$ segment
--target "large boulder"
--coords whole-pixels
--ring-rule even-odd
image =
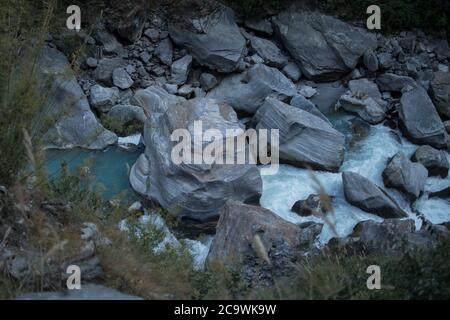
[[[290,100],[290,105],[301,109],[314,115],[331,124],[326,116],[310,101],[303,96],[301,95],[296,95]]]
[[[386,115],[383,107],[379,105],[376,101],[367,95],[359,96],[349,92],[341,97],[338,102],[338,106],[342,107],[346,111],[357,114],[360,118],[366,121],[371,124],[377,124],[381,122],[385,119]]]
[[[413,78],[406,76],[402,76],[391,73],[386,73],[377,77],[376,81],[378,86],[381,91],[387,91],[400,92],[405,88],[408,86],[415,86],[416,84],[415,80]]]
[[[257,279],[258,283],[271,282],[274,278],[283,277],[289,277],[295,274],[294,269],[295,262],[299,260],[302,254],[311,247],[316,237],[320,233],[322,226],[314,224],[304,228],[284,220],[265,208],[254,206],[246,205],[229,201],[220,213],[220,219],[216,229],[216,235],[213,241],[206,261],[211,265],[218,264],[224,265],[239,272],[247,284]]]
[[[147,114],[156,113],[163,113],[167,111],[169,107],[174,105],[181,101],[184,101],[184,98],[180,97],[170,94],[165,90],[158,86],[152,86],[145,89],[141,89],[136,92],[130,102],[133,105],[141,107]]]
[[[405,134],[413,143],[422,144],[428,144],[436,148],[446,148],[448,136],[445,128],[433,104],[426,91],[422,87],[418,86],[403,94],[398,110],[401,127]]]
[[[435,104],[437,109],[440,114],[447,118],[450,118],[450,73],[446,73],[440,71],[435,73],[430,85],[430,90],[432,99]]]
[[[116,105],[112,107],[108,114],[108,116],[112,117],[118,120],[122,127],[128,123],[135,121],[139,123],[144,123],[147,118],[145,112],[141,107],[130,105]]]
[[[209,129],[219,130],[223,138],[217,137],[213,144],[227,143],[231,139],[235,139],[244,133],[235,113],[231,107],[225,104],[218,104],[214,100],[203,98],[197,98],[189,101],[182,100],[169,106],[166,112],[151,112],[144,129],[145,154],[141,156],[131,170],[130,180],[133,188],[138,192],[157,202],[173,215],[183,220],[193,220],[201,223],[218,217],[218,211],[228,199],[251,203],[257,203],[262,190],[262,181],[257,167],[248,161],[244,164],[235,165],[231,164],[220,164],[216,161],[209,165],[203,161],[192,163],[192,156],[197,156],[211,143],[200,141],[198,135]],[[201,147],[200,151],[195,147],[188,151],[183,152],[184,159],[191,158],[190,163],[175,164],[172,156],[173,148],[180,143],[186,144],[186,141],[172,141],[172,133],[177,129],[186,129],[194,146]],[[214,159],[218,160],[224,156],[223,152],[217,152]],[[194,126],[195,121],[201,121],[201,128]],[[239,152],[234,149],[226,152],[235,155]]]
[[[374,50],[377,45],[376,35],[369,33],[362,29],[352,26],[333,17],[316,12],[290,10],[286,10],[273,19],[276,33],[280,40],[297,62],[305,75],[310,79],[324,81],[330,81],[338,79],[355,68],[358,62],[365,52]]]
[[[387,193],[376,185],[366,178],[356,173],[347,171],[342,173],[343,185],[345,198],[348,202],[364,211],[377,215],[383,218],[397,218],[406,217],[407,215]]]
[[[376,83],[367,79],[360,79],[354,80],[349,81],[348,86],[352,94],[356,96],[366,95],[367,97],[371,98],[385,110],[386,108],[387,102],[383,100],[382,95]]]
[[[412,162],[401,152],[399,152],[391,159],[382,174],[384,185],[387,187],[397,188],[417,199],[424,188],[428,173],[427,169],[421,164]]]
[[[177,45],[188,48],[196,61],[213,69],[223,72],[231,72],[237,69],[241,62],[246,48],[246,42],[235,22],[233,11],[229,8],[224,6],[220,6],[208,15],[201,17],[190,18],[182,21],[177,21],[174,19],[169,22],[169,28],[170,36]]]
[[[435,149],[427,145],[418,148],[415,152],[412,157],[412,161],[420,163],[428,170],[428,176],[440,176],[443,178],[447,177],[449,169],[449,165],[445,151]]]
[[[278,100],[271,98],[267,98],[265,102],[258,111],[254,118],[257,130],[262,129],[279,129],[279,151],[280,161],[302,167],[306,166],[315,169],[333,171],[338,171],[343,161],[345,146],[345,137],[331,126],[330,123],[310,113],[284,103]]]
[[[323,200],[320,195],[316,194],[310,194],[307,199],[303,200],[299,200],[295,202],[291,209],[294,212],[301,216],[321,215],[325,215],[328,211],[327,204]]]
[[[288,63],[288,59],[272,41],[258,37],[254,36],[250,38],[250,43],[253,50],[264,60],[267,65],[274,67],[282,67]]]
[[[114,85],[113,80],[113,73],[115,69],[126,66],[126,62],[122,58],[118,57],[116,58],[104,58],[99,61],[97,67],[94,72],[94,77],[96,81],[110,87]]]
[[[116,104],[120,97],[119,89],[115,87],[111,88],[105,87],[97,84],[92,86],[90,90],[90,102],[92,106],[100,112],[108,112],[112,107],[112,106]]]
[[[174,62],[171,67],[171,76],[170,83],[178,85],[184,85],[187,80],[192,62],[192,57],[191,55],[187,55],[183,57]]]
[[[102,149],[117,142],[117,136],[113,133],[105,129],[97,120],[90,108],[88,100],[73,74],[67,75],[70,69],[70,65],[67,59],[61,52],[54,48],[44,45],[42,53],[38,62],[38,68],[43,77],[52,77],[52,83],[48,100],[43,107],[42,112],[45,116],[50,116],[57,119],[55,123],[44,135],[44,145],[48,148],[59,148],[64,149],[77,147],[81,147],[91,149]]]
[[[223,79],[221,83],[208,93],[207,97],[220,101],[225,102],[230,105],[236,110],[251,114],[254,114],[268,96],[284,100],[283,99],[296,95],[296,88],[292,81],[286,77],[277,69],[266,66],[263,64],[256,64],[243,74],[231,75]]]

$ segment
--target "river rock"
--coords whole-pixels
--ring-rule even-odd
[[[365,66],[369,71],[374,72],[378,70],[379,66],[378,58],[375,52],[373,51],[367,51],[363,56],[363,61]]]
[[[428,174],[427,169],[421,164],[412,162],[401,152],[399,152],[391,159],[382,174],[384,185],[387,187],[397,188],[402,191],[415,198],[418,198],[425,185]]]
[[[90,101],[92,106],[101,112],[107,112],[111,109],[114,104],[116,104],[120,97],[119,91],[116,87],[110,88],[104,87],[100,85],[96,84],[97,85],[92,86],[90,90]]]
[[[192,57],[191,55],[187,55],[183,57],[174,62],[171,67],[171,77],[170,82],[177,85],[183,85],[187,80],[192,62]]]
[[[161,87],[156,86],[152,86],[145,89],[138,90],[130,101],[132,105],[139,106],[144,110],[146,114],[157,113],[163,113],[167,111],[170,107],[184,100],[184,99],[175,95],[169,93]]]
[[[326,206],[319,195],[314,194],[310,194],[306,200],[300,200],[295,203],[291,209],[291,211],[295,212],[301,216],[308,216],[321,214],[324,215],[328,212]]]
[[[309,166],[314,169],[332,171],[338,171],[343,161],[345,146],[345,137],[331,126],[330,123],[319,118],[310,113],[284,103],[278,100],[271,98],[267,98],[265,102],[258,111],[254,118],[257,130],[262,129],[279,129],[279,151],[280,161],[301,167]]]
[[[202,73],[199,78],[199,81],[202,87],[205,91],[209,91],[216,86],[219,82],[217,78],[213,75],[209,73]]]
[[[422,144],[428,144],[436,148],[446,148],[448,136],[444,126],[432,102],[427,93],[422,87],[419,86],[403,94],[398,109],[401,128],[409,140],[410,139],[413,143]]]
[[[173,20],[169,22],[169,28],[170,36],[177,45],[187,48],[196,60],[201,64],[222,72],[230,72],[234,71],[239,67],[246,49],[246,42],[235,22],[233,12],[229,7],[221,6],[208,15],[203,17],[190,17],[181,21],[177,21]]]
[[[447,177],[449,169],[449,164],[447,159],[446,152],[442,150],[437,150],[429,146],[425,145],[418,148],[412,157],[412,161],[421,163],[428,171],[428,176],[440,176],[443,178]]]
[[[275,97],[282,100],[296,95],[296,86],[278,70],[261,64],[256,64],[250,68],[247,72],[243,74],[231,75],[222,80],[220,84],[208,93],[207,97],[228,103],[236,110],[251,114],[255,113],[267,97]]]
[[[314,115],[331,124],[326,116],[311,102],[302,95],[296,95],[290,100],[290,105],[294,107],[299,108]]]
[[[112,77],[114,86],[115,86],[123,90],[125,90],[129,88],[133,85],[134,81],[133,80],[125,69],[126,68],[115,68],[113,72]]]
[[[329,83],[318,83],[315,88],[316,93],[311,98],[311,102],[315,104],[321,112],[326,113],[334,111],[336,104],[338,100],[347,90],[340,82],[333,82]]]
[[[290,79],[294,82],[297,82],[301,77],[301,71],[297,65],[298,64],[292,63],[288,63],[282,70],[283,73]]]
[[[376,101],[370,97],[366,95],[361,96],[357,96],[352,93],[348,93],[340,97],[338,105],[347,111],[353,113],[357,114],[360,118],[366,121],[371,124],[377,124],[381,122],[385,119],[386,115],[383,108]]]
[[[408,216],[387,193],[376,185],[366,178],[354,172],[347,171],[342,173],[344,193],[346,200],[351,204],[369,213],[375,214],[383,218],[400,218]]]
[[[391,73],[385,73],[377,77],[376,82],[378,86],[381,91],[387,91],[402,92],[402,90],[408,86],[412,87],[417,85],[414,79],[410,77],[406,76],[402,76]]]
[[[95,80],[109,87],[113,86],[113,81],[112,76],[114,70],[120,67],[126,67],[126,62],[121,58],[104,58],[99,61],[98,66],[95,70],[94,75]]]
[[[245,282],[249,283],[257,279],[261,282],[271,283],[276,277],[291,277],[294,273],[294,263],[299,260],[302,253],[309,249],[322,229],[321,225],[314,224],[303,229],[295,224],[285,221],[269,210],[261,207],[246,205],[229,201],[220,213],[220,219],[216,229],[216,235],[213,241],[206,261],[211,265],[220,264],[237,271],[242,275]]]
[[[198,164],[173,163],[172,150],[179,142],[171,141],[171,135],[175,129],[186,129],[194,140],[194,121],[202,121],[202,134],[211,127],[222,132],[223,140],[216,140],[217,144],[245,133],[232,130],[243,129],[238,120],[236,114],[231,107],[225,104],[219,104],[212,100],[204,98],[197,98],[189,101],[182,101],[168,107],[167,112],[151,112],[144,129],[145,155],[141,156],[131,171],[130,181],[135,190],[151,199],[155,200],[170,213],[180,219],[188,219],[200,222],[218,218],[218,211],[228,199],[251,203],[257,203],[262,189],[262,183],[258,168],[253,164],[248,163],[240,165],[222,164],[217,163],[207,164],[202,161]],[[196,145],[204,147],[210,143],[196,141]],[[185,157],[191,157],[194,153],[192,149],[191,153],[185,152]],[[220,159],[223,153],[217,153],[215,159]]]
[[[269,35],[269,36],[273,34],[273,30],[272,25],[269,20],[263,19],[254,18],[250,18],[245,20],[245,27],[246,27],[255,31]]]
[[[436,72],[433,79],[430,84],[430,91],[431,97],[439,113],[443,116],[448,119],[450,118],[450,73],[440,72]]]
[[[110,131],[105,129],[97,120],[90,108],[88,100],[76,79],[73,75],[68,76],[66,71],[70,69],[70,65],[67,59],[61,52],[54,48],[44,45],[43,50],[38,62],[38,71],[45,77],[52,77],[52,84],[47,101],[42,108],[43,115],[53,115],[57,117],[56,123],[46,132],[43,138],[45,148],[59,148],[64,149],[68,148],[81,147],[89,149],[102,149],[117,142],[118,137]]]
[[[253,50],[264,60],[266,64],[270,66],[279,68],[284,66],[288,61],[288,59],[281,51],[272,41],[254,36],[250,38],[250,43]]]
[[[352,26],[333,17],[316,12],[286,10],[272,19],[275,29],[275,33],[299,65],[306,77],[314,80],[327,81],[337,80],[345,74],[350,73],[356,66],[360,59],[366,51],[376,49],[377,43],[375,34],[369,33],[362,29]]]
[[[130,105],[115,105],[114,108],[113,106],[107,115],[115,118],[120,120],[121,125],[125,125],[130,122],[132,121],[136,121],[142,123],[144,123],[147,118],[145,113],[143,109],[141,107]]]
[[[367,79],[358,79],[349,81],[348,85],[350,90],[352,94],[358,96],[365,95],[371,98],[380,106],[385,110],[387,104],[385,100],[383,100],[382,95],[378,88],[377,84]]]

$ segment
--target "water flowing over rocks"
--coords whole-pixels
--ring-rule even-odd
[[[322,170],[337,171],[342,163],[344,155],[344,136],[333,128],[329,123],[314,115],[299,108],[293,107],[275,99],[268,97],[255,116],[256,129],[279,129],[280,144],[279,148],[280,158],[281,161],[300,167],[308,166],[312,168]]]
[[[347,24],[333,17],[316,12],[311,12],[303,11],[301,12],[289,10],[281,13],[273,19],[276,33],[280,40],[298,63],[304,74],[309,78],[314,80],[329,81],[337,80],[343,75],[350,72],[355,68],[358,61],[366,51],[376,49],[377,43],[375,35]]]

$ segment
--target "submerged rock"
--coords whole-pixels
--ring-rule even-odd
[[[251,114],[255,113],[267,97],[273,97],[283,99],[294,96],[296,93],[295,85],[278,70],[274,68],[268,67],[262,64],[256,64],[248,70],[246,74],[242,74],[232,75],[223,79],[221,83],[208,93],[207,97],[220,101],[225,102],[231,106],[236,110]]]
[[[425,185],[428,174],[427,169],[421,164],[412,162],[401,152],[399,152],[391,159],[382,174],[384,185],[387,187],[397,188],[416,198],[418,198]]]
[[[356,173],[347,171],[342,173],[344,193],[345,197],[348,202],[364,211],[377,215],[383,218],[400,218],[408,216],[388,194],[376,185],[366,178]]]
[[[273,22],[276,34],[292,56],[296,60],[306,77],[314,80],[327,81],[332,81],[338,79],[355,68],[360,59],[366,51],[375,49],[377,45],[376,36],[362,29],[352,26],[333,17],[316,12],[286,10],[273,18]]]
[[[215,161],[211,164],[207,164],[202,160],[197,164],[193,164],[193,156],[201,156],[194,147],[189,151],[183,152],[184,159],[190,158],[189,163],[176,164],[173,160],[172,154],[173,148],[180,143],[171,140],[171,134],[177,129],[186,129],[190,134],[191,139],[199,139],[194,136],[200,134],[194,127],[194,121],[202,121],[201,134],[211,127],[220,131],[223,138],[214,142],[219,144],[243,134],[233,130],[242,129],[235,113],[231,107],[225,104],[219,104],[212,100],[204,98],[198,98],[188,101],[181,101],[167,107],[167,112],[151,112],[144,130],[145,154],[141,156],[131,170],[130,182],[135,190],[151,199],[156,200],[159,204],[173,215],[181,219],[189,219],[200,222],[218,219],[218,211],[228,199],[244,202],[258,202],[262,187],[262,183],[258,168],[253,164],[220,164]],[[203,148],[210,143],[194,141],[196,146]],[[224,155],[217,153],[214,159],[219,159]]]
[[[403,94],[398,110],[401,127],[407,138],[411,140],[413,143],[422,144],[428,144],[436,148],[446,148],[448,136],[445,128],[432,102],[427,93],[423,88],[418,86]]]
[[[265,102],[258,111],[254,118],[257,130],[262,129],[279,129],[279,149],[280,161],[302,167],[308,166],[314,169],[333,171],[338,171],[343,161],[345,146],[345,140],[344,136],[333,128],[329,123],[314,115],[299,108],[294,107],[272,98],[267,98]]]
[[[56,117],[56,122],[45,134],[43,139],[45,147],[50,148],[60,148],[64,149],[68,148],[81,147],[89,149],[102,149],[117,142],[117,136],[110,131],[105,129],[97,120],[90,108],[88,100],[77,81],[73,75],[67,76],[67,72],[70,68],[68,60],[62,53],[55,49],[45,45],[38,63],[38,67],[41,74],[46,77],[51,77],[53,80],[48,100],[42,108],[42,112],[48,115],[52,115]]]
[[[187,48],[196,60],[201,64],[222,72],[231,72],[236,70],[242,60],[246,47],[246,42],[235,22],[233,11],[227,7],[221,6],[205,17],[187,19],[189,21],[169,21],[169,28],[170,36],[176,44]]]
[[[446,152],[442,150],[437,150],[429,146],[425,145],[418,148],[412,157],[412,161],[421,163],[428,171],[428,176],[440,176],[443,178],[447,177],[449,169],[449,164],[447,159]]]

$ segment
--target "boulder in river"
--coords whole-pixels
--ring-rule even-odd
[[[302,253],[306,251],[312,246],[315,239],[321,231],[323,225],[313,224],[304,228],[284,220],[271,211],[261,207],[246,205],[229,201],[220,213],[220,219],[216,229],[216,235],[212,243],[207,259],[208,264],[221,264],[240,272],[247,284],[256,279],[270,284],[274,278],[289,277],[295,273],[294,264],[300,257]]]
[[[250,114],[254,114],[263,103],[267,97],[273,97],[283,100],[296,94],[296,88],[292,81],[282,74],[278,69],[269,67],[262,64],[256,64],[250,68],[247,72],[243,74],[231,75],[223,79],[221,83],[208,93],[207,97],[230,104],[235,110]]]
[[[141,107],[147,114],[156,113],[163,113],[167,111],[169,107],[174,105],[181,101],[184,101],[184,98],[171,94],[162,88],[158,86],[152,86],[145,89],[141,89],[136,92],[131,100],[131,104],[137,106]]]
[[[279,129],[279,151],[280,161],[302,167],[308,166],[314,169],[333,171],[338,171],[343,161],[345,146],[345,137],[331,126],[330,123],[310,113],[284,103],[278,100],[271,98],[267,98],[265,102],[258,111],[254,118],[257,130],[262,129]]]
[[[352,71],[356,66],[360,59],[366,51],[374,50],[377,46],[377,40],[375,34],[370,33],[363,29],[352,26],[336,18],[317,12],[286,10],[273,18],[274,29],[277,36],[299,65],[306,77],[314,80],[327,81],[333,81]]]
[[[449,165],[445,151],[432,148],[431,146],[426,145],[418,148],[415,152],[412,157],[412,161],[421,163],[428,171],[428,176],[440,176],[443,178],[447,177],[449,169]]]
[[[97,120],[94,114],[91,110],[88,100],[76,79],[73,75],[67,75],[67,71],[70,70],[70,65],[64,54],[54,48],[44,45],[43,50],[38,62],[39,71],[43,76],[52,78],[52,85],[49,93],[48,100],[42,108],[42,112],[46,115],[51,115],[57,118],[56,123],[44,134],[44,146],[50,148],[59,148],[64,149],[77,147],[81,147],[89,149],[103,149],[117,142],[118,137],[110,131],[105,129]]]
[[[345,197],[348,202],[364,211],[377,215],[383,218],[400,218],[408,216],[389,195],[383,190],[366,178],[354,172],[347,171],[342,173],[344,193]]]
[[[327,206],[321,199],[320,195],[314,194],[310,194],[306,200],[300,200],[295,203],[291,209],[291,211],[295,212],[301,216],[308,216],[322,214],[320,215],[324,215],[328,212]]]
[[[377,124],[381,122],[385,119],[386,115],[382,106],[379,105],[375,100],[370,97],[366,95],[362,96],[358,96],[351,93],[347,93],[339,98],[338,105],[347,111],[353,113],[357,114],[360,118],[366,121],[371,124]]]
[[[440,117],[426,91],[422,87],[418,86],[403,94],[398,110],[401,127],[407,138],[411,140],[413,143],[422,144],[427,144],[439,149],[446,148],[448,143],[448,135]]]
[[[196,61],[220,72],[233,72],[239,67],[246,49],[246,42],[234,20],[234,13],[230,8],[223,6],[218,6],[220,7],[205,16],[195,17],[187,17],[181,21],[177,21],[173,20],[169,22],[169,28],[170,36],[177,45],[188,48]]]
[[[156,201],[165,209],[177,218],[203,222],[218,218],[218,212],[228,199],[249,203],[258,203],[262,188],[262,181],[257,166],[248,161],[244,164],[220,164],[217,160],[210,164],[201,159],[196,165],[195,157],[203,155],[198,153],[204,151],[210,143],[197,140],[199,134],[204,134],[208,129],[212,128],[219,131],[222,136],[214,139],[214,144],[224,144],[230,139],[236,138],[244,134],[243,129],[238,120],[236,114],[231,107],[225,104],[219,104],[214,100],[203,98],[198,98],[187,101],[183,100],[167,107],[167,111],[157,112],[151,112],[144,128],[145,154],[141,156],[131,170],[130,182],[136,191]],[[191,137],[194,147],[189,150],[183,150],[183,159],[192,159],[187,162],[175,163],[173,156],[174,148],[182,142],[186,145],[186,141],[175,141],[178,136],[173,139],[172,135],[176,129],[185,129],[186,134]],[[223,157],[223,152],[214,155],[215,159]],[[195,121],[201,121],[201,127],[196,127]],[[180,139],[188,139],[187,136]]]
[[[382,174],[384,185],[387,187],[397,188],[415,198],[418,198],[425,185],[428,174],[427,169],[421,164],[412,162],[401,152],[399,152],[391,159]]]
[[[410,77],[406,76],[402,76],[391,73],[385,73],[377,77],[376,81],[378,86],[381,91],[387,91],[402,92],[402,90],[408,86],[415,86],[417,85],[414,79]]]

